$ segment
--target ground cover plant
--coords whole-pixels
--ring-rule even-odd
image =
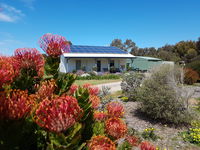
[[[101,100],[99,96],[99,89],[89,84],[78,86],[73,84],[76,79],[75,74],[63,74],[58,72],[60,56],[63,52],[69,52],[69,43],[63,36],[48,34],[46,34],[39,39],[40,47],[48,54],[44,59],[43,55],[36,49],[32,48],[21,48],[16,50],[13,56],[8,57],[0,56],[0,134],[0,149],[11,150],[15,149],[26,150],[73,150],[90,149],[88,150],[104,149],[115,150],[119,145],[117,141],[122,138],[126,139],[126,147],[128,143],[129,150],[133,147],[137,147],[143,150],[154,150],[157,148],[148,142],[141,142],[136,137],[129,135],[127,126],[123,118],[125,109],[122,104],[118,102],[111,102],[104,106],[107,106],[100,111],[98,110],[100,103],[101,105]]]

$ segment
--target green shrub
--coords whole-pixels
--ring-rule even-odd
[[[123,79],[121,84],[121,88],[123,92],[125,95],[126,96],[127,96],[129,100],[135,100],[135,96],[138,88],[141,84],[144,77],[144,75],[140,73],[134,72],[129,72],[131,73],[124,74],[122,78]]]
[[[153,71],[150,77],[144,81],[140,89],[138,90],[137,95],[137,100],[141,102],[141,105],[140,110],[144,113],[150,117],[154,119],[160,119],[166,122],[170,122],[176,124],[182,123],[186,123],[190,122],[191,118],[192,118],[190,114],[188,109],[190,109],[185,104],[185,99],[180,95],[184,94],[179,91],[181,91],[177,85],[176,79],[174,73],[174,68],[167,65],[162,65],[162,66]]]
[[[198,72],[198,73],[200,77],[200,60],[196,60],[186,65],[187,68],[190,68],[197,72]]]

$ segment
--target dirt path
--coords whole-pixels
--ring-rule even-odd
[[[110,88],[110,92],[113,93],[117,91],[120,91],[121,89],[121,84],[120,86],[121,82],[122,81],[117,82],[107,83],[96,85],[95,86],[101,89],[103,86],[109,87]]]

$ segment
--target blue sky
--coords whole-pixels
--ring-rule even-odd
[[[2,54],[11,55],[16,48],[31,47],[40,49],[38,45],[38,40],[43,34],[48,33],[58,34],[64,36],[74,44],[81,45],[97,45],[101,46],[110,44],[113,39],[118,38],[124,40],[128,38],[133,40],[139,47],[159,47],[167,44],[174,44],[179,41],[184,40],[196,40],[200,35],[200,0],[0,0],[0,53]]]

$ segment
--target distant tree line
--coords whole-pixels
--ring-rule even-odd
[[[110,45],[113,46],[117,47],[125,51],[127,51],[136,56],[147,56],[159,58],[166,61],[173,61],[177,63],[181,61],[184,61],[188,67],[193,69],[197,71],[200,75],[200,36],[197,41],[193,41],[189,40],[190,41],[181,41],[173,45],[171,45],[167,44],[161,47],[156,49],[155,47],[140,48],[137,46],[135,45],[137,44],[130,39],[128,39],[124,42],[120,39],[114,39]]]

